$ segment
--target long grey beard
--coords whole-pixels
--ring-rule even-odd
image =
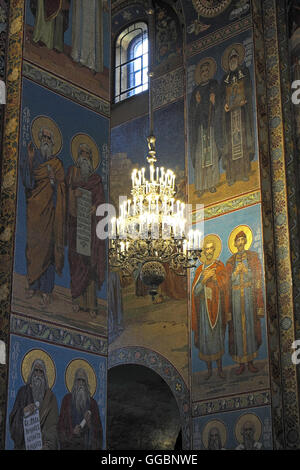
[[[215,439],[211,439],[209,443],[208,449],[211,450],[220,450],[221,446],[219,441]]]
[[[80,388],[73,392],[73,398],[75,405],[76,410],[83,415],[88,410],[89,406],[89,396],[87,392],[84,388]]]
[[[250,450],[254,448],[254,444],[255,442],[253,438],[246,438],[248,437],[244,438],[244,445],[246,450]]]
[[[85,164],[82,164],[80,167],[80,169],[81,175],[84,181],[86,182],[92,173],[92,170],[90,166]]]
[[[52,156],[53,152],[53,146],[46,143],[42,143],[44,144],[41,144],[40,150],[42,157],[48,159]]]
[[[42,404],[45,394],[46,390],[46,386],[44,378],[37,377],[33,377],[32,380],[31,384],[34,403],[38,402]]]

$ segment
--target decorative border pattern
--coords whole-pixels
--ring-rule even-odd
[[[294,196],[288,190],[292,170],[290,141],[291,137],[289,130],[283,125],[282,116],[286,119],[288,115],[288,105],[286,101],[289,87],[286,67],[288,63],[283,59],[286,49],[284,31],[286,27],[284,11],[286,6],[286,0],[253,0],[257,100],[260,150],[260,166],[261,170],[265,268],[266,279],[270,365],[272,386],[271,390],[274,445],[276,449],[294,449],[300,447],[299,434],[299,410],[296,367],[291,364],[291,344],[295,337],[293,281],[297,271],[292,269],[291,256],[295,253],[293,243],[294,232],[289,234],[289,219],[293,214]],[[0,271],[0,338],[8,345],[10,316],[10,303],[16,206],[15,208],[17,182],[16,171],[18,152],[19,114],[21,91],[21,73],[23,30],[23,14],[24,2],[20,0],[10,0],[10,23],[8,43],[8,58],[6,74],[7,98],[4,141],[3,150],[0,241],[1,264]],[[141,348],[129,348],[121,350],[113,351],[109,359],[110,368],[117,364],[133,363],[150,367],[162,376],[171,387],[180,409],[184,427],[185,448],[189,448],[191,438],[189,393],[183,380],[175,369],[166,359],[154,352]],[[219,43],[227,38],[249,28],[249,17],[240,22],[204,38],[190,45],[189,50],[190,55]],[[4,448],[4,433],[6,406],[7,366],[0,366],[0,448]],[[290,202],[286,196],[291,195]],[[292,251],[289,249],[292,240]]]
[[[204,207],[204,220],[206,220],[236,211],[237,210],[257,204],[261,203],[261,195],[260,191],[255,191],[255,192],[229,200],[224,202],[218,203],[212,206]],[[197,219],[197,211],[193,215],[193,223],[196,223]]]
[[[132,364],[142,365],[151,369],[163,378],[170,388],[177,402],[181,418],[182,424],[183,449],[188,450],[191,448],[191,420],[190,399],[190,395],[186,385],[182,377],[172,364],[164,357],[155,351],[141,347],[129,347],[125,348],[120,348],[110,352],[108,358],[108,369],[119,365]]]
[[[8,18],[9,0],[6,0],[1,3],[0,12],[0,79],[4,79],[6,74],[6,62],[7,40]],[[0,145],[2,142],[3,123],[4,113],[4,106],[0,104]],[[1,168],[1,161],[2,157],[0,154],[0,170]]]
[[[11,334],[15,334],[33,338],[37,340],[48,341],[59,345],[72,347],[85,352],[95,353],[99,355],[107,355],[107,345],[108,343],[107,338],[101,338],[84,333],[68,329],[64,327],[47,324],[43,322],[11,314],[10,329]]]
[[[267,391],[262,391],[239,395],[222,398],[215,399],[207,402],[196,402],[192,404],[192,416],[193,418],[221,412],[233,411],[250,408],[250,407],[265,406],[271,404],[271,395],[269,390],[265,390]]]
[[[233,23],[232,24],[218,30],[211,34],[207,35],[202,38],[187,45],[187,49],[186,51],[187,57],[197,54],[213,46],[221,43],[228,39],[245,31],[252,27],[252,19],[251,14],[243,19]]]
[[[291,361],[291,345],[294,339],[293,273],[291,263],[290,242],[288,221],[287,182],[285,142],[285,135],[284,131],[281,87],[282,79],[281,75],[280,50],[278,39],[278,28],[281,21],[277,17],[277,5],[281,9],[285,7],[285,1],[263,0],[262,2],[255,0],[253,4],[255,31],[256,61],[258,104],[258,115],[261,156],[262,197],[266,283],[270,354],[270,363],[272,387],[272,404],[274,445],[275,449],[294,449],[299,447],[299,408],[298,404],[296,368]]]
[[[292,92],[291,87],[292,80],[289,56],[290,53],[288,40],[287,21],[287,6],[279,4],[278,9],[279,47],[281,70],[281,81],[282,107],[284,122],[287,185],[288,189],[287,199],[289,214],[289,230],[291,246],[291,252],[293,276],[293,294],[295,313],[295,319],[296,337],[300,338],[300,262],[299,237],[300,231],[298,209],[300,201],[300,186],[298,180],[299,168],[299,164],[297,160],[297,149],[296,149],[294,128],[290,125],[294,118],[294,109],[295,105],[292,104],[291,99]],[[298,383],[300,383],[300,369],[298,372]]]
[[[14,235],[16,212],[17,170],[19,125],[21,94],[21,72],[22,58],[24,2],[20,0],[10,0],[9,33],[7,51],[7,67],[6,74],[7,102],[5,110],[3,145],[3,151],[0,210],[1,221],[0,230],[0,254],[1,258],[0,271],[0,339],[8,346],[10,310],[13,262]],[[1,367],[0,384],[0,413],[3,419],[0,425],[0,448],[4,448],[6,405],[6,392],[8,372],[7,366]]]
[[[267,93],[267,85],[266,81],[268,64],[272,64],[274,59],[269,62],[266,58],[264,35],[264,30],[262,6],[261,0],[252,1],[253,9],[254,33],[256,78],[257,98],[258,135],[260,151],[260,175],[262,183],[262,216],[264,243],[264,258],[266,281],[266,307],[268,315],[269,357],[270,375],[272,386],[271,390],[272,402],[272,419],[274,446],[275,449],[282,449],[284,445],[282,440],[283,430],[283,409],[280,372],[279,337],[280,333],[279,328],[277,308],[277,290],[276,279],[275,246],[273,220],[272,193],[271,166],[269,134],[269,129]]]
[[[282,341],[284,345],[282,358],[284,383],[285,383],[286,390],[284,394],[285,408],[289,423],[286,427],[286,436],[288,448],[300,448],[300,442],[299,404],[298,393],[299,385],[294,388],[294,380],[299,384],[300,371],[291,363],[291,343],[295,338],[295,327],[298,334],[299,332],[299,312],[297,313],[297,306],[299,306],[300,290],[300,280],[299,235],[299,224],[296,216],[297,212],[297,204],[299,197],[296,192],[299,187],[297,176],[299,169],[297,165],[296,156],[294,145],[294,137],[293,128],[290,124],[293,120],[293,116],[291,98],[292,93],[291,88],[290,66],[287,23],[287,7],[286,0],[276,1],[277,11],[278,37],[278,52],[280,64],[281,106],[283,125],[284,148],[285,154],[286,186],[287,219],[288,223],[287,229],[289,237],[292,280],[292,295],[293,309],[286,316],[284,311],[280,322]],[[282,216],[278,207],[278,215],[276,220],[279,230],[282,223]],[[283,288],[286,280],[282,274],[279,282]],[[293,318],[293,322],[289,321]]]
[[[72,84],[24,60],[23,63],[23,76],[61,95],[74,101],[79,104],[84,106],[106,117],[110,117],[110,106],[109,102],[80,88],[79,88]]]
[[[6,82],[7,90],[7,103],[5,107],[3,146],[2,153],[3,157],[1,187],[0,212],[1,221],[0,228],[0,254],[1,258],[0,269],[0,340],[5,343],[7,351],[7,358],[9,355],[10,325],[15,333],[71,347],[103,356],[107,354],[107,340],[84,333],[77,334],[77,331],[48,325],[28,319],[25,320],[21,317],[11,316],[11,297],[14,253],[14,236],[16,220],[17,180],[17,167],[19,148],[19,138],[22,77],[22,60],[24,16],[24,8],[25,2],[21,0],[10,0],[7,58]],[[5,433],[7,400],[8,364],[0,366],[0,449],[5,449]],[[77,97],[77,103],[79,99],[87,107],[96,106],[93,101],[85,101],[85,97]],[[110,105],[104,102],[104,106]]]
[[[184,96],[184,69],[181,67],[166,74],[158,78],[153,80],[153,108],[157,109],[181,98]]]

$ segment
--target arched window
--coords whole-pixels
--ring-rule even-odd
[[[131,25],[122,31],[119,35],[116,42],[115,75],[115,103],[137,94],[148,89],[148,28],[146,23],[142,22],[138,22]]]

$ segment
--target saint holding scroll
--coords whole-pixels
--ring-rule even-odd
[[[68,169],[67,178],[68,206],[67,223],[68,255],[71,279],[71,292],[74,311],[81,309],[89,312],[93,318],[97,312],[97,301],[96,290],[101,288],[105,278],[105,242],[97,237],[96,232],[96,210],[99,205],[105,203],[105,197],[101,177],[95,171],[100,159],[98,148],[92,139],[84,134],[77,134],[72,141],[72,155],[76,164]]]

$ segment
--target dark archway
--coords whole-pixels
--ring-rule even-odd
[[[130,364],[113,367],[108,372],[107,411],[107,449],[112,450],[174,450],[181,426],[180,415],[176,401],[168,385],[156,372],[144,366]]]

